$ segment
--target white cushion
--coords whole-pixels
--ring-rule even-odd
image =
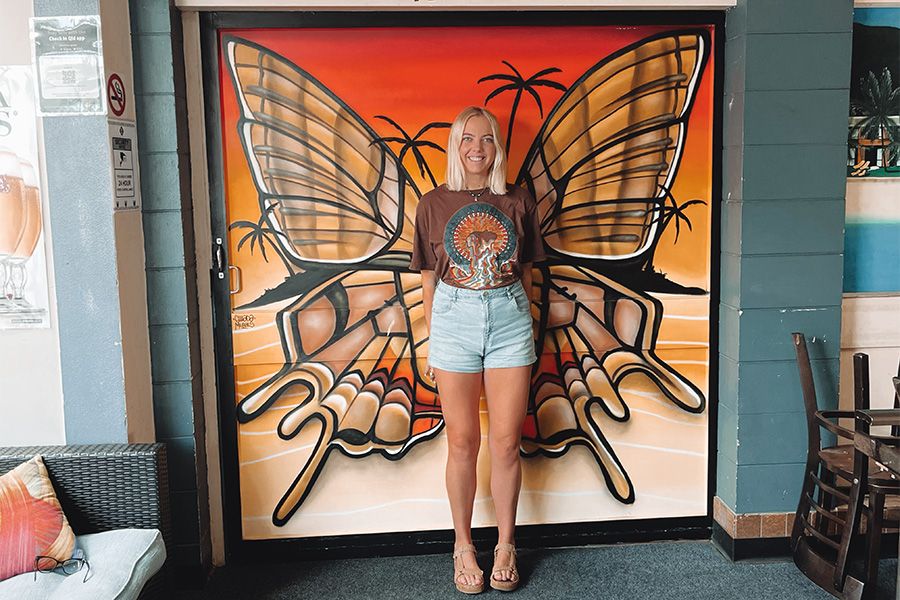
[[[138,597],[146,582],[162,568],[166,558],[166,552],[160,531],[153,529],[120,529],[101,533],[76,536],[76,547],[83,550],[84,556],[91,568],[87,581],[83,582],[84,570],[67,577],[59,572],[47,573],[38,573],[36,583],[34,573],[25,573],[0,582],[0,600],[71,600],[86,599],[133,600]]]

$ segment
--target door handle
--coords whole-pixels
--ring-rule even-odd
[[[230,283],[231,279],[229,279],[229,294],[234,295],[242,291],[242,281],[241,272],[240,268],[234,265],[228,265],[228,271],[234,273],[234,282],[236,286],[234,289],[231,289]]]

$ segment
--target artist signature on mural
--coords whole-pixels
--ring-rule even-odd
[[[232,320],[232,326],[234,330],[240,330],[251,329],[256,326],[255,322],[256,318],[254,314],[234,314]]]

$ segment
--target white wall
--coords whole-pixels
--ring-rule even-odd
[[[59,345],[52,254],[49,250],[52,237],[49,220],[45,218],[43,245],[45,243],[49,285],[50,329],[0,330],[0,446],[51,444],[63,444],[65,440]],[[32,15],[32,0],[3,0],[3,16],[0,20],[0,65],[28,65],[32,62],[29,41],[29,19]],[[43,167],[43,136],[38,128],[38,143]],[[49,214],[49,198],[43,193],[43,214]],[[42,167],[42,190],[48,189]]]
[[[863,294],[844,294],[842,313],[840,403],[843,408],[853,407],[853,382],[852,355],[856,352],[863,352],[869,355],[870,369],[870,401],[873,408],[892,408],[894,395],[891,377],[896,376],[900,357],[900,293],[867,293]],[[847,216],[854,217],[867,216],[874,220],[881,219],[897,220],[896,199],[900,198],[900,178],[894,179],[881,178],[867,179],[848,180],[847,199]]]

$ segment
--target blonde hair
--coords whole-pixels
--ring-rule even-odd
[[[482,116],[486,118],[491,128],[496,152],[489,176],[489,188],[494,195],[504,195],[507,191],[507,169],[506,156],[501,141],[498,121],[490,111],[481,107],[471,106],[462,110],[451,125],[447,150],[446,186],[450,191],[461,191],[465,189],[465,172],[459,152],[459,148],[467,121],[474,116]]]

